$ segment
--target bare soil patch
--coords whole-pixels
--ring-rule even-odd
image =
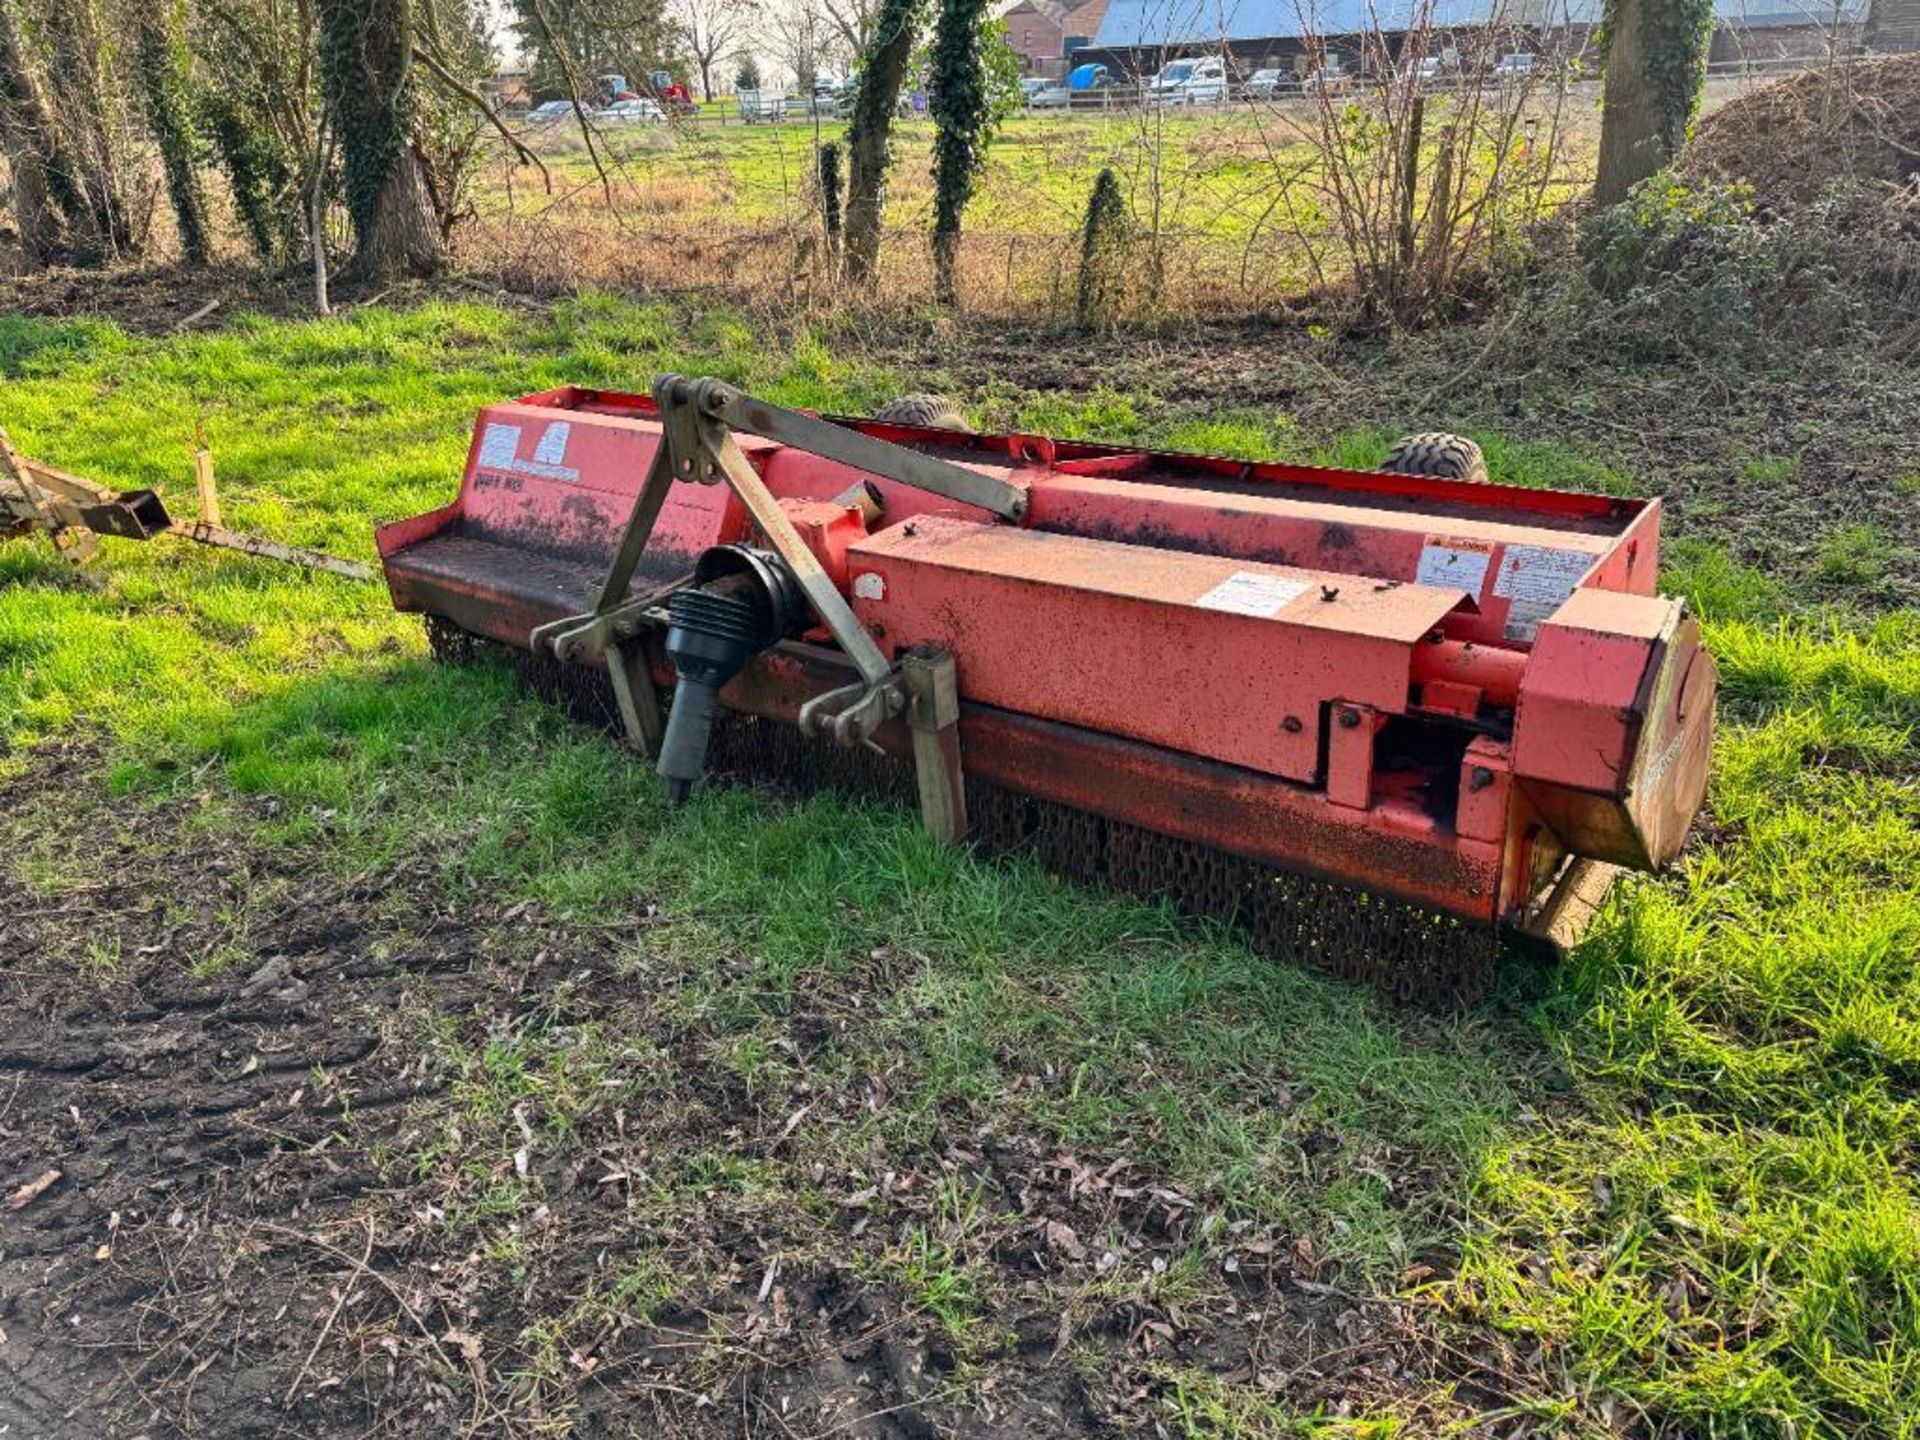
[[[453,906],[423,862],[343,876],[313,849],[248,839],[272,811],[202,795],[110,797],[87,751],[45,749],[0,788],[0,1207],[0,1300],[0,1432],[51,1437],[482,1435],[1049,1437],[1148,1432],[1171,1410],[1167,1366],[1249,1382],[1291,1409],[1404,1397],[1408,1413],[1439,1414],[1504,1393],[1495,1372],[1423,1334],[1405,1305],[1349,1297],[1311,1254],[1240,1228],[1202,1228],[1202,1205],[1115,1157],[1069,1156],[1031,1136],[962,1124],[916,1153],[839,1154],[821,1138],[837,1116],[887,1104],[883,1076],[825,1083],[870,993],[900,981],[911,959],[881,952],[861,974],[808,995],[779,1029],[799,1080],[760,1094],[714,1058],[721,1027],[672,1004],[693,971],[636,958],[633,938],[676,922],[645,905],[614,927],[577,927],[482,897]],[[1178,1291],[1129,1280],[1195,1263],[1202,1278]],[[751,980],[749,956],[697,965]]]

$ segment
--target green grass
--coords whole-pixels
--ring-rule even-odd
[[[920,1155],[956,1124],[1030,1135],[1090,1162],[1122,1156],[1221,1217],[1311,1239],[1351,1287],[1391,1289],[1414,1260],[1439,1268],[1415,1304],[1428,1323],[1513,1335],[1551,1383],[1526,1403],[1566,1432],[1596,1427],[1603,1411],[1644,1412],[1673,1433],[1765,1437],[1911,1436],[1920,1405],[1920,1103],[1920,616],[1844,620],[1792,608],[1775,582],[1696,539],[1670,548],[1668,578],[1703,613],[1727,686],[1709,835],[1672,877],[1626,884],[1573,962],[1478,1014],[1438,1019],[1397,1014],[1369,995],[1275,963],[1154,909],[929,845],[906,816],[825,798],[788,808],[749,793],[715,792],[672,814],[646,768],[515,691],[503,674],[429,666],[416,622],[391,615],[383,591],[170,545],[109,543],[99,562],[74,572],[36,543],[0,544],[0,766],[23,767],[39,742],[84,734],[102,743],[123,806],[178,790],[212,795],[207,824],[251,825],[263,843],[309,847],[346,871],[428,856],[451,900],[505,893],[583,918],[616,918],[655,901],[675,923],[635,934],[635,961],[671,970],[648,1036],[584,1033],[562,1007],[509,1035],[422,1034],[458,1090],[463,1121],[507,1156],[526,1142],[513,1106],[537,1095],[538,1144],[565,1147],[570,1117],[618,1086],[659,1085],[665,1040],[699,1034],[705,1060],[772,1104],[804,1062],[775,1043],[781,1019],[815,996],[861,993],[860,1021],[805,1065],[823,1088],[886,1074],[892,1103],[809,1144],[832,1176],[872,1154]],[[659,368],[715,372],[787,402],[858,410],[909,386],[806,335],[773,347],[725,311],[690,327],[670,308],[588,297],[534,317],[454,304],[296,324],[241,317],[213,334],[139,341],[101,323],[0,320],[1,419],[25,451],[120,486],[153,485],[190,509],[184,433],[202,420],[219,456],[232,523],[366,558],[372,522],[446,501],[480,403],[565,381],[639,387]],[[976,414],[1045,428],[1206,448],[1370,464],[1391,436],[1300,436],[1277,414],[1174,414],[1121,394],[1074,397],[988,392],[971,398]],[[993,1223],[957,1188],[929,1226],[891,1240],[876,1263],[948,1329],[964,1335],[980,1311],[968,1246]],[[1185,1433],[1390,1434],[1395,1421],[1285,1416],[1248,1388],[1176,1367],[1166,1377]],[[1624,489],[1614,470],[1552,447],[1488,444],[1495,479]],[[661,1203],[690,1187],[779,1194],[782,1177],[704,1150],[660,1160]],[[457,1220],[504,1248],[527,1194],[485,1174],[461,1181]],[[668,1280],[653,1262],[612,1283],[606,1304],[651,1304]],[[246,821],[219,797],[253,794],[276,801],[272,821]]]
[[[1872,524],[1861,522],[1840,526],[1824,538],[1818,550],[1815,572],[1818,581],[1829,586],[1859,589],[1873,587],[1883,580],[1897,556],[1896,544]]]
[[[1165,224],[1224,239],[1245,239],[1271,205],[1274,175],[1307,159],[1308,151],[1264,110],[1235,108],[1215,114],[1015,116],[1004,125],[990,148],[969,223],[986,232],[1071,233],[1078,225],[1096,174],[1107,165],[1133,180],[1159,154]],[[791,218],[806,209],[818,142],[843,139],[845,122],[807,119],[771,124],[632,129],[609,132],[598,141],[620,208],[672,223],[762,224]],[[931,211],[932,123],[912,118],[896,126],[897,165],[890,189],[891,223],[923,226]],[[559,193],[603,197],[593,160],[573,129],[556,126],[536,139]],[[484,170],[478,192],[482,213],[500,213],[508,203],[504,171]],[[522,169],[515,177],[515,202],[523,214],[547,202]]]

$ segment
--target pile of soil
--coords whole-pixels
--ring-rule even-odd
[[[1901,187],[1920,178],[1920,54],[1822,68],[1757,89],[1703,120],[1677,166],[1684,178],[1750,185],[1761,203],[1774,208],[1813,201],[1832,180],[1844,176]]]

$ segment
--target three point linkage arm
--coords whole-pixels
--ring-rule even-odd
[[[1027,508],[1026,492],[995,477],[749,396],[717,379],[690,380],[671,374],[660,377],[653,389],[664,432],[593,610],[539,627],[532,645],[571,662],[605,656],[628,739],[642,753],[661,755],[663,772],[682,794],[687,782],[672,770],[683,761],[661,716],[659,701],[636,638],[644,629],[665,624],[674,639],[672,595],[686,591],[697,577],[632,597],[628,589],[673,484],[729,485],[860,678],[806,702],[798,716],[801,732],[850,746],[866,743],[886,720],[905,715],[912,730],[924,817],[930,830],[954,839],[966,828],[959,784],[957,735],[958,702],[951,655],[913,656],[894,664],[882,654],[733,437],[739,430],[1019,522]]]

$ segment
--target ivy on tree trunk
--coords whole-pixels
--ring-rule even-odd
[[[987,0],[940,0],[931,65],[932,113],[936,128],[934,152],[935,212],[933,235],[936,299],[952,306],[957,300],[957,261],[963,214],[974,192],[989,136],[992,111],[981,47],[981,26],[988,12]]]
[[[385,278],[432,275],[444,267],[445,250],[413,135],[417,97],[414,89],[412,0],[320,0],[320,52],[326,107],[341,146],[347,208],[355,232],[358,264],[367,275]]]
[[[891,164],[891,130],[919,24],[921,0],[882,0],[871,42],[862,64],[848,135],[849,185],[846,226],[846,268],[849,279],[859,283],[870,279],[876,269],[885,201],[887,171]]]
[[[841,149],[839,143],[829,142],[820,149],[818,156],[818,175],[825,235],[827,269],[830,277],[837,278],[841,265],[844,227]]]
[[[1131,235],[1131,218],[1115,172],[1110,166],[1101,169],[1090,194],[1083,224],[1077,291],[1077,317],[1081,327],[1092,328],[1114,317],[1124,288]]]
[[[1603,206],[1619,203],[1635,185],[1667,166],[1685,142],[1700,103],[1713,24],[1713,0],[1607,0],[1602,37],[1605,65],[1602,130],[1595,201]]]
[[[148,126],[162,158],[184,258],[192,265],[204,265],[210,256],[210,232],[204,188],[200,171],[200,140],[194,128],[187,93],[187,60],[183,29],[183,5],[175,3],[140,12],[137,57],[145,97]]]

